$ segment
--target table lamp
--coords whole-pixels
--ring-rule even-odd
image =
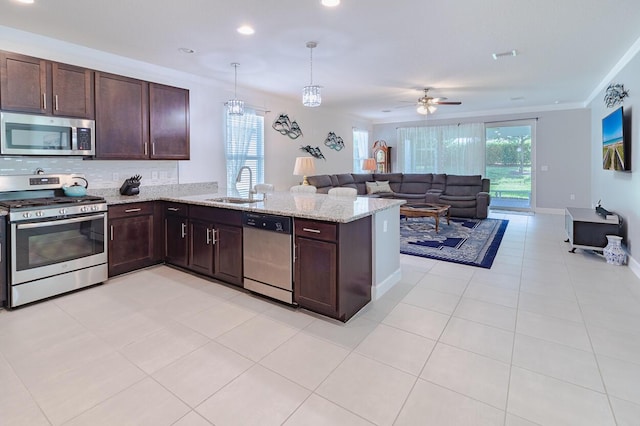
[[[367,158],[363,160],[362,169],[368,171],[372,172],[376,170],[377,166],[374,158]]]
[[[299,176],[303,176],[303,185],[310,185],[307,179],[307,175],[311,175],[315,173],[315,165],[313,157],[297,157],[295,163],[293,174]]]

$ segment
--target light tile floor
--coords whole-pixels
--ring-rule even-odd
[[[302,311],[298,311],[162,265],[110,280],[107,284],[10,312],[0,310],[0,425],[305,425],[595,425],[640,425],[640,282],[627,267],[608,266],[601,257],[587,252],[567,253],[562,215],[500,215],[511,220],[493,267],[487,270],[402,255],[402,280],[379,300],[370,304],[345,325]]]

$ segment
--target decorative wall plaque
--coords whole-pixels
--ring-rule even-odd
[[[345,145],[343,139],[335,134],[334,132],[329,132],[327,137],[324,142],[325,145],[334,150],[339,151],[343,149]]]
[[[290,120],[287,114],[280,114],[277,118],[272,125],[272,128],[280,133],[289,137],[292,139],[295,139],[303,135],[302,131],[298,124],[295,120],[293,121]]]

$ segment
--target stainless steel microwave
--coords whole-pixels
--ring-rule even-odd
[[[95,154],[95,121],[91,120],[40,115],[0,112],[0,155],[30,155],[53,156],[91,156]]]

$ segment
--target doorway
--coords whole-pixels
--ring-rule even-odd
[[[490,208],[521,211],[532,211],[534,206],[534,192],[533,159],[535,140],[535,120],[516,120],[516,121],[485,123],[486,153],[486,176],[491,182],[490,194],[491,198]]]

